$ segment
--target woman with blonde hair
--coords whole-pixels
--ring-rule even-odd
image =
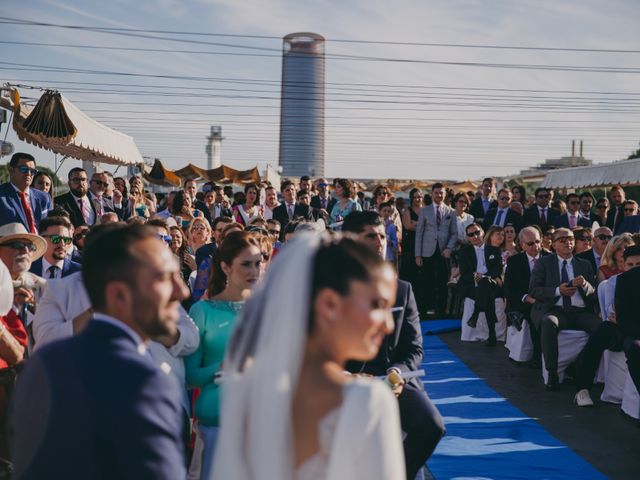
[[[624,271],[624,260],[623,256],[625,248],[634,244],[632,235],[628,233],[624,233],[613,237],[607,245],[602,255],[599,269],[597,273],[598,283]]]
[[[189,223],[186,229],[186,234],[188,238],[189,248],[190,253],[194,255],[197,250],[203,246],[211,242],[212,231],[209,222],[203,217],[194,217]]]

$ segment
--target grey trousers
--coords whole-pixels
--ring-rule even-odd
[[[546,368],[549,373],[557,373],[558,355],[558,342],[557,338],[559,330],[581,330],[591,334],[597,329],[601,322],[594,312],[583,308],[573,308],[566,310],[560,307],[555,307],[544,315],[541,324],[541,346]]]

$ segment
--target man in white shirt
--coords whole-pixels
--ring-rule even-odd
[[[55,279],[59,279],[80,271],[81,267],[79,263],[73,261],[69,258],[69,254],[72,248],[71,225],[65,217],[46,217],[41,223],[41,236],[47,241],[47,248],[42,258],[33,262],[30,271],[48,280]]]
[[[273,210],[279,206],[276,189],[272,186],[268,186],[265,190],[264,219],[268,220],[273,218]]]
[[[556,253],[543,258],[537,262],[531,276],[529,295],[536,300],[531,311],[532,321],[540,328],[542,351],[548,375],[546,389],[550,391],[559,389],[558,369],[558,343],[557,336],[559,331],[568,329],[585,331],[590,334],[594,332],[600,322],[594,311],[594,305],[596,294],[594,287],[595,283],[595,275],[588,261],[573,256],[574,236],[570,229],[560,228],[553,233],[553,245]]]

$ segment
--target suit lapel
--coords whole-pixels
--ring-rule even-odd
[[[25,213],[23,209],[22,204],[18,195],[16,191],[10,183],[6,184],[8,185],[9,194],[15,206],[17,212],[18,212],[22,222],[28,230],[28,224]],[[33,207],[32,210],[33,212]]]

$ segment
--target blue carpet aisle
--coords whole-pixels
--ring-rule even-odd
[[[490,388],[453,354],[441,340],[434,336],[424,336],[425,361],[422,366],[426,371],[425,388],[445,419],[447,433],[427,465],[436,480],[461,479],[555,479],[606,479],[603,475],[574,452],[553,437],[536,422],[511,405]]]

